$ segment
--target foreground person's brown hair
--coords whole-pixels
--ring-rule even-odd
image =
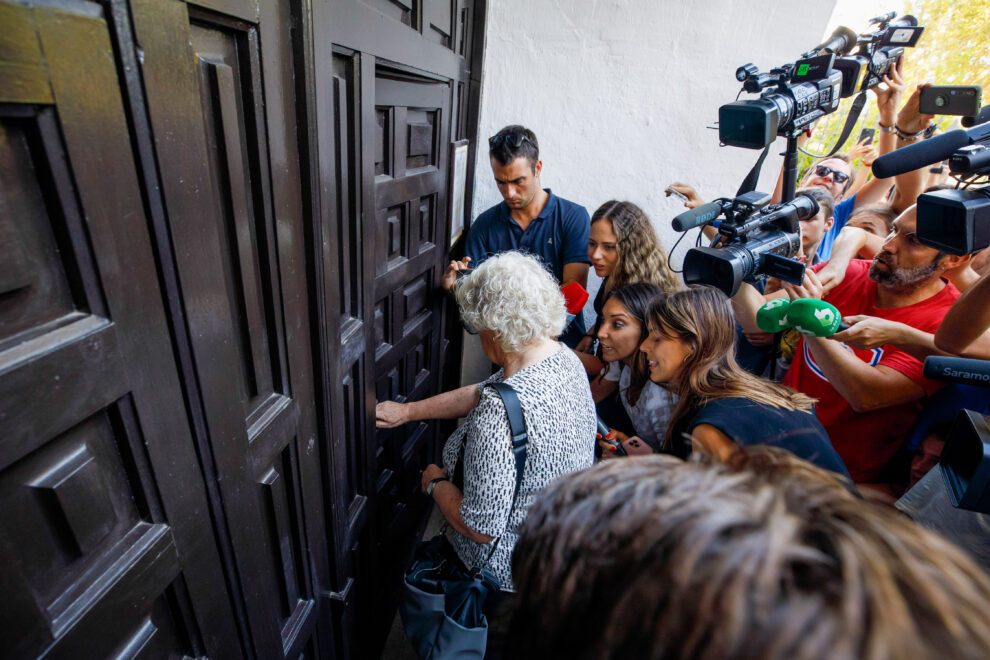
[[[513,617],[507,658],[540,658],[990,658],[990,579],[957,547],[892,511],[876,509],[852,496],[832,476],[807,463],[763,449],[760,456],[717,466],[654,456],[606,462],[553,482],[531,508],[513,556],[513,576],[520,602]],[[801,465],[793,480],[787,476],[787,462]]]

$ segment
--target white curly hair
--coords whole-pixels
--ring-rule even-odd
[[[489,258],[456,284],[455,296],[461,311],[461,317],[466,326],[473,331],[491,330],[498,345],[506,352],[515,352],[537,340],[559,336],[564,329],[566,318],[565,300],[555,279],[533,256],[510,251]]]

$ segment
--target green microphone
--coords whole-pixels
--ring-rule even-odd
[[[815,337],[828,337],[849,327],[842,323],[842,317],[836,307],[824,301],[816,299],[799,299],[791,301],[787,311],[786,321],[788,326],[794,328],[803,335]]]
[[[788,311],[791,305],[791,301],[787,298],[777,298],[767,302],[758,309],[756,316],[756,322],[761,331],[771,333],[780,332],[788,328]]]

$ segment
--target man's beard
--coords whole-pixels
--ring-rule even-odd
[[[930,263],[911,268],[900,268],[892,266],[887,260],[880,258],[889,253],[879,252],[874,259],[868,271],[869,277],[881,286],[901,291],[912,291],[928,281],[938,270],[938,263],[943,255],[937,255]],[[890,269],[885,272],[877,268],[877,261],[881,261]]]

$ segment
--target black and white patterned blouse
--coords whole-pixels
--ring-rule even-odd
[[[570,349],[562,348],[538,363],[525,368],[505,380],[518,394],[528,431],[528,454],[518,497],[510,514],[515,478],[515,464],[511,448],[511,436],[504,404],[496,391],[487,384],[503,378],[502,369],[482,383],[479,403],[447,441],[443,450],[443,467],[453,476],[460,449],[464,445],[464,489],[460,512],[463,523],[481,534],[502,538],[487,568],[499,579],[503,590],[513,590],[510,561],[518,530],[536,493],[557,477],[593,465],[596,428],[595,409],[586,375],[580,362]],[[495,541],[485,545],[475,543],[447,526],[445,533],[465,565],[470,569],[483,563]]]

